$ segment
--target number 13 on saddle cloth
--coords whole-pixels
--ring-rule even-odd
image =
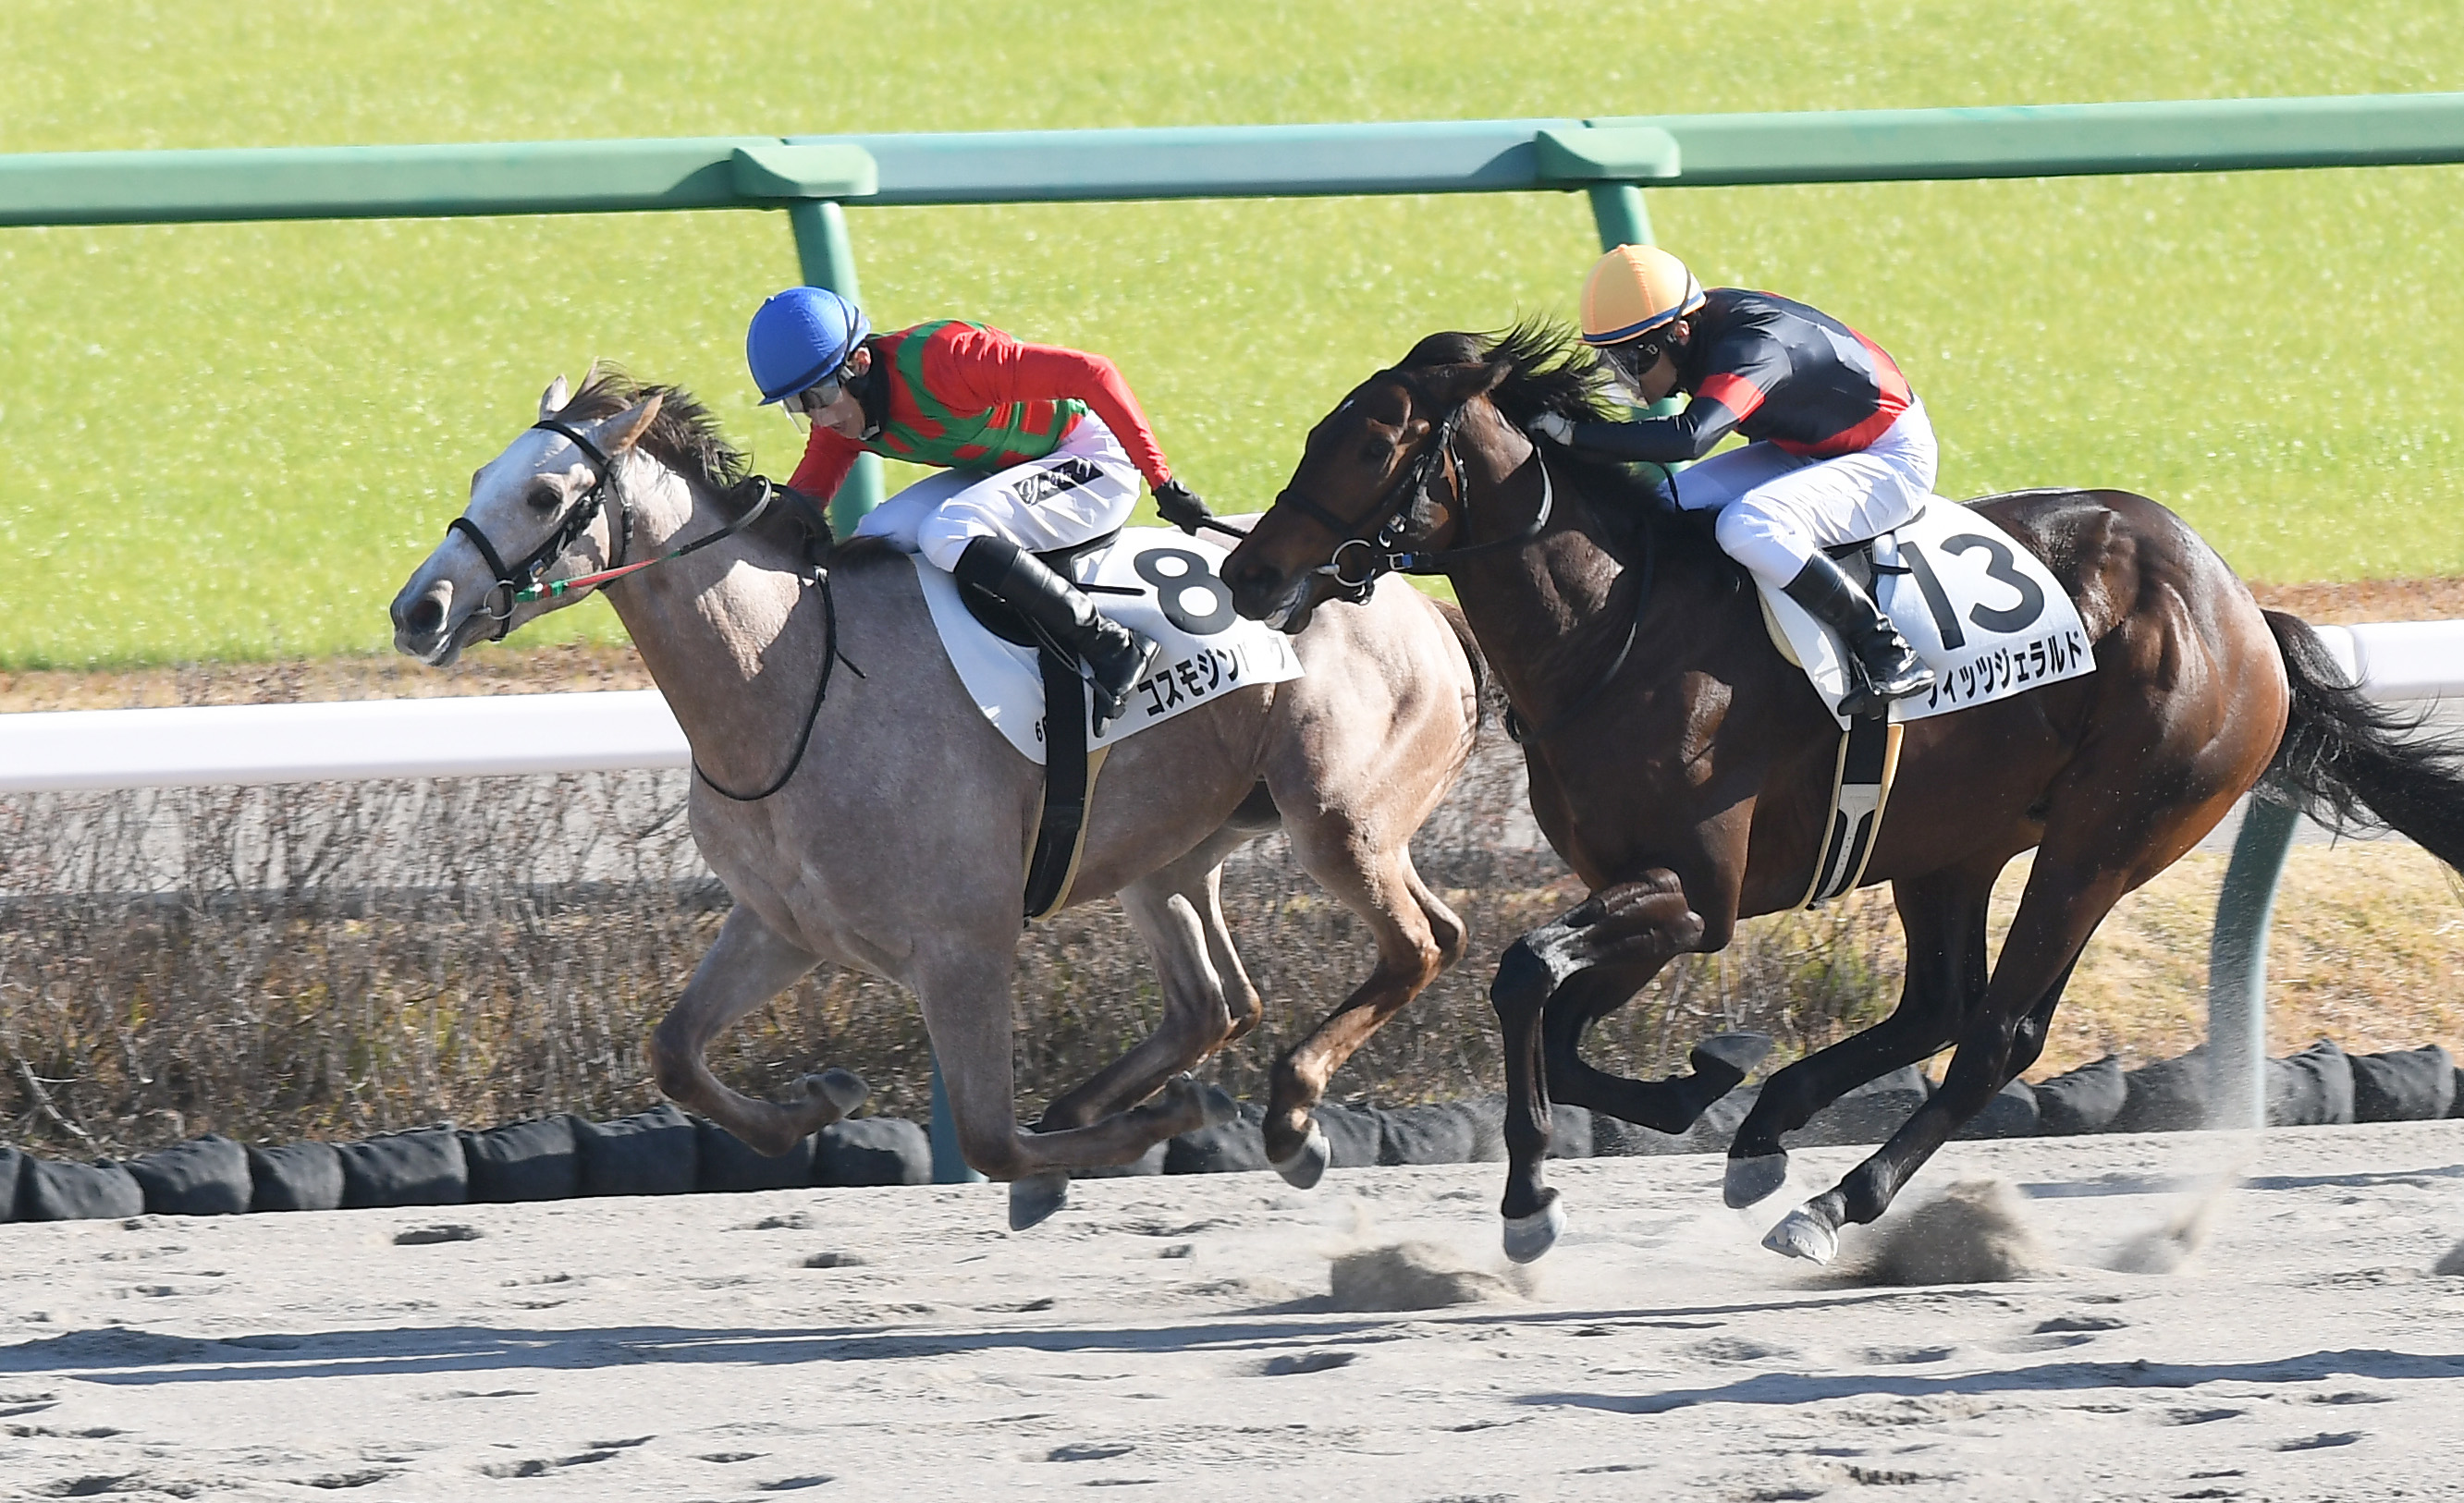
[[[2096,665],[2078,608],[2046,566],[1985,515],[1936,496],[1908,523],[1873,540],[1874,596],[1914,650],[1936,672],[1935,689],[1891,703],[1890,722],[1903,724],[2013,696],[2046,684],[2090,674]],[[1836,642],[1793,599],[1764,587],[1761,596],[1767,621],[1785,655],[1803,666],[1836,719],[1849,686],[1846,664]]]
[[[1288,637],[1235,614],[1230,591],[1219,578],[1225,549],[1170,529],[1133,528],[1101,551],[1085,555],[1074,572],[1077,584],[1098,596],[1104,613],[1161,644],[1152,673],[1133,688],[1126,712],[1089,743],[1090,750],[1107,747],[1241,686],[1298,680],[1304,671]],[[1004,642],[977,621],[963,602],[955,577],[917,555],[913,560],[943,648],[979,708],[1011,744],[1037,765],[1045,764],[1044,691],[1034,649]]]

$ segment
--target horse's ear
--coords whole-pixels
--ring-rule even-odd
[[[604,421],[596,436],[601,447],[611,454],[628,450],[649,428],[659,413],[664,398],[662,393],[653,393],[642,402]]]
[[[560,374],[545,389],[540,400],[539,417],[542,422],[551,419],[563,409],[569,398],[569,388],[565,378]]]

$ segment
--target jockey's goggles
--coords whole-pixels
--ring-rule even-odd
[[[1657,366],[1662,357],[1673,353],[1673,344],[1664,334],[1654,334],[1619,344],[1601,347],[1600,351],[1613,381],[1628,395],[1639,402],[1641,378]]]
[[[781,401],[781,407],[801,431],[808,432],[815,424],[819,414],[837,402],[844,393],[846,384],[846,374],[843,369],[839,374],[807,387]]]

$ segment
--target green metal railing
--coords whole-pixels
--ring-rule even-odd
[[[844,207],[1543,191],[1586,191],[1604,246],[1652,240],[1641,185],[1679,187],[2464,163],[2464,93],[1912,110],[1084,131],[713,138],[651,141],[0,155],[0,227],[745,208],[786,212],[805,281],[857,296],[857,271]],[[2211,1036],[2255,1079],[2250,1016],[2263,980],[2264,926],[2289,834],[2253,810],[2220,911],[2211,989]],[[868,455],[832,507],[843,523],[878,502],[880,468]]]

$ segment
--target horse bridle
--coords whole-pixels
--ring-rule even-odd
[[[495,579],[479,608],[496,623],[489,642],[500,642],[507,635],[514,608],[525,599],[538,599],[542,591],[540,576],[578,540],[612,496],[617,526],[610,571],[622,572],[634,531],[631,506],[623,493],[617,465],[583,433],[555,419],[544,419],[531,426],[566,438],[592,463],[595,471],[591,483],[540,543],[510,569],[484,532],[466,512],[449,523],[448,537],[457,533],[471,540]],[[496,608],[500,591],[503,608]]]
[[[1518,547],[1539,535],[1551,518],[1554,490],[1544,460],[1541,464],[1543,494],[1537,513],[1524,529],[1509,536],[1432,553],[1398,551],[1396,546],[1414,518],[1428,507],[1430,486],[1449,472],[1456,510],[1463,512],[1465,503],[1463,468],[1454,445],[1455,433],[1468,405],[1468,398],[1450,410],[1433,428],[1434,440],[1362,518],[1346,520],[1289,487],[1279,493],[1273,505],[1292,507],[1327,530],[1337,540],[1328,560],[1308,572],[1333,579],[1337,598],[1357,604],[1367,599],[1378,577],[1389,573],[1437,575],[1460,558],[1507,547]],[[1356,579],[1346,573],[1346,555],[1356,548],[1365,554],[1366,571]],[[1375,515],[1381,506],[1385,513],[1374,536],[1361,534],[1367,516]]]
[[[496,580],[480,607],[497,623],[490,642],[504,640],[516,605],[619,577],[686,555],[743,531],[765,512],[781,489],[764,480],[760,500],[724,527],[658,557],[627,563],[634,525],[631,504],[622,490],[619,467],[599,447],[576,429],[557,420],[544,419],[531,426],[566,438],[591,461],[596,470],[590,487],[576,500],[547,537],[511,570],[482,530],[464,513],[449,523],[448,537],[459,533],[473,542]],[[757,794],[739,794],[716,782],[693,760],[695,777],[720,795],[739,803],[759,802],[780,791],[802,765],[836,664],[846,661],[839,648],[835,604],[826,569],[813,559],[811,581],[819,585],[825,610],[825,655],[819,681],[792,754],[782,771]],[[609,568],[563,580],[541,582],[540,577],[582,534],[611,498],[618,531]],[[502,611],[494,608],[498,591],[505,592]],[[848,662],[849,671],[865,676]]]
[[[1542,495],[1534,515],[1523,528],[1507,536],[1435,552],[1397,551],[1395,546],[1412,517],[1427,506],[1429,487],[1442,468],[1452,471],[1455,509],[1459,517],[1468,516],[1468,499],[1463,466],[1454,449],[1454,433],[1471,401],[1466,397],[1434,426],[1435,440],[1377,503],[1400,494],[1401,499],[1389,506],[1374,540],[1358,534],[1365,520],[1344,521],[1323,506],[1287,487],[1273,504],[1292,506],[1333,534],[1337,541],[1329,560],[1308,572],[1334,579],[1338,597],[1356,604],[1367,599],[1377,577],[1387,573],[1440,575],[1463,558],[1502,549],[1522,547],[1543,534],[1553,512],[1553,483],[1542,449],[1534,442],[1532,456],[1541,470]],[[1652,595],[1658,555],[1647,526],[1639,589],[1622,643],[1603,674],[1541,727],[1528,727],[1510,706],[1507,713],[1507,734],[1520,743],[1545,740],[1574,721],[1621,672],[1638,639],[1640,622]],[[1346,551],[1357,547],[1368,552],[1368,572],[1355,582],[1342,571]]]

